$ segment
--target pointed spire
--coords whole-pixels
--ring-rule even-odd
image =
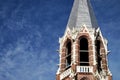
[[[73,27],[76,28],[78,28],[85,24],[87,27],[97,28],[98,26],[95,15],[94,14],[94,13],[89,0],[74,0],[74,2],[70,16],[68,22],[67,27],[70,27],[68,28],[73,29]]]

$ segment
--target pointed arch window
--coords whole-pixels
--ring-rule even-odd
[[[71,64],[71,42],[69,41],[66,46],[66,67],[69,67]]]
[[[81,38],[80,41],[80,66],[89,66],[89,60],[88,47],[88,40],[85,38]]]

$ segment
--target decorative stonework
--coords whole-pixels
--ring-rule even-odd
[[[91,66],[77,66],[77,72],[86,73],[93,73],[93,67]]]
[[[59,39],[60,45],[60,67],[57,73],[60,74],[60,80],[61,80],[66,77],[71,77],[72,74],[70,70],[72,69],[70,68],[66,70],[65,65],[65,56],[66,52],[65,48],[66,50],[65,46],[67,42],[67,41],[71,41],[72,45],[71,48],[72,46],[72,54],[71,52],[72,56],[72,60],[71,67],[72,65],[72,64],[76,66],[76,73],[94,73],[94,75],[92,76],[99,78],[101,80],[107,80],[108,76],[107,78],[107,75],[111,75],[109,69],[108,71],[107,58],[106,60],[107,56],[106,58],[107,54],[107,40],[106,40],[103,38],[101,33],[100,32],[100,28],[97,32],[97,29],[96,32],[93,28],[93,30],[86,29],[88,28],[84,25],[83,27],[79,28],[79,30],[75,29],[66,31],[65,35],[61,38]],[[79,63],[79,53],[78,55],[79,51],[79,39],[81,38],[83,37],[87,38],[89,45],[88,43],[89,47],[88,45],[89,49],[89,56],[90,66],[77,66],[79,65],[78,61]],[[101,42],[101,47],[100,52],[102,59],[101,65],[103,69],[100,73],[98,72],[96,67],[93,66],[97,65],[96,56],[96,50],[95,41],[97,38],[96,36],[98,35],[99,33],[99,39]],[[96,35],[93,34],[98,34]]]
[[[70,75],[71,73],[71,68],[69,68],[69,69],[60,74],[60,80],[61,80]]]

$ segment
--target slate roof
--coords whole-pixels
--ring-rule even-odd
[[[71,30],[73,27],[78,28],[85,24],[88,28],[89,27],[97,28],[98,26],[95,15],[94,14],[92,7],[89,0],[74,0],[73,6],[71,12],[68,22],[67,27],[69,27]]]

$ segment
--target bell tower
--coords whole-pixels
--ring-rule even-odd
[[[74,0],[73,6],[71,12],[66,29],[64,35],[59,40],[60,45],[59,54],[59,67],[56,74],[56,80],[112,80],[112,75],[108,67],[108,63],[107,56],[108,55],[107,44],[108,44],[107,39],[104,38],[99,27],[98,26],[94,13],[89,0]]]

